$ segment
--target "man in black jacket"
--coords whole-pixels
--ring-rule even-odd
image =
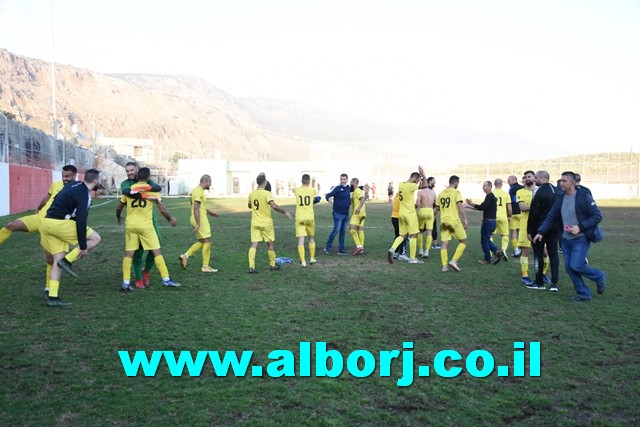
[[[483,183],[483,190],[486,194],[485,199],[480,205],[476,204],[470,199],[466,199],[466,204],[475,209],[483,211],[483,216],[481,230],[481,246],[484,253],[484,259],[478,261],[478,263],[487,265],[492,263],[495,265],[503,258],[503,254],[502,250],[498,250],[494,243],[490,239],[496,228],[497,198],[492,192],[492,184],[490,180]],[[492,260],[491,253],[495,254]]]
[[[78,245],[76,260],[86,256],[87,252],[99,244],[101,239],[99,235],[86,225],[91,203],[91,192],[99,183],[99,171],[92,169],[85,171],[84,182],[74,181],[70,182],[58,193],[49,209],[43,222],[43,247],[53,255],[53,265],[50,276],[49,289],[49,298],[46,304],[50,307],[68,307],[72,303],[64,302],[57,297],[60,283],[61,268],[75,276],[68,261],[63,260],[70,245]]]
[[[549,282],[548,277],[544,274],[547,261],[545,251],[545,245],[548,256],[548,262],[551,268],[551,286],[549,290],[552,292],[558,292],[557,286],[559,271],[558,242],[558,232],[559,228],[555,224],[547,233],[542,240],[532,243],[536,268],[536,276],[535,283],[526,286],[527,288],[534,289],[545,290],[545,282]],[[549,172],[542,170],[536,173],[536,184],[538,188],[535,192],[530,208],[527,229],[527,233],[530,240],[536,235],[537,230],[546,218],[554,204],[558,191],[549,181]]]

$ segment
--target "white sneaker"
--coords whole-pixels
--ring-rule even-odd
[[[412,259],[409,259],[408,262],[410,264],[424,264],[424,262],[423,261],[416,258]]]
[[[429,254],[428,251],[424,251],[424,253],[420,256],[423,258],[429,258]]]
[[[418,255],[422,257],[424,255],[424,251],[425,250],[421,249],[418,251]]]
[[[403,261],[409,261],[410,259],[407,255],[403,254],[402,254],[398,256],[398,260]]]

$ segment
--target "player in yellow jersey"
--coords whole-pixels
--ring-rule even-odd
[[[514,251],[513,253],[513,257],[519,257],[521,252],[518,246],[520,223],[520,211],[516,196],[517,192],[524,187],[518,181],[517,177],[511,174],[508,178],[509,189],[508,192],[511,199],[512,215],[509,221],[509,227],[511,235],[511,243]]]
[[[509,220],[512,215],[511,197],[506,191],[502,189],[503,185],[503,180],[497,177],[494,181],[494,187],[493,192],[496,197],[497,204],[496,223],[496,227],[495,234],[500,235],[501,239],[502,258],[504,261],[508,261],[507,251],[509,244],[509,236],[510,232],[509,227]]]
[[[531,242],[528,237],[527,230],[529,212],[535,188],[535,181],[536,179],[535,172],[529,170],[524,173],[524,187],[516,192],[516,199],[520,212],[520,222],[518,244],[521,253],[520,258],[520,262],[522,277],[522,283],[526,286],[531,286],[534,282],[528,276],[528,257],[531,246]]]
[[[309,174],[304,174],[301,179],[302,185],[294,190],[294,195],[296,202],[295,225],[295,229],[298,245],[297,245],[301,266],[307,267],[304,243],[306,237],[308,236],[308,240],[310,257],[309,264],[316,263],[315,253],[316,249],[315,238],[315,227],[314,204],[319,202],[322,199],[316,195],[316,189],[310,186],[311,180]]]
[[[271,213],[271,209],[284,214],[287,218],[292,219],[292,215],[274,202],[271,192],[266,190],[267,181],[265,174],[259,174],[256,181],[258,188],[250,193],[248,199],[248,208],[252,210],[251,229],[251,245],[248,252],[249,272],[251,274],[258,273],[255,267],[255,259],[257,250],[259,243],[263,241],[267,242],[267,248],[269,260],[270,271],[280,270],[280,265],[276,263],[275,242],[275,232]]]
[[[141,288],[150,286],[150,272],[155,265],[153,254],[149,252],[144,256],[144,250],[140,248],[134,252],[133,261],[133,269],[136,280],[136,287]],[[120,183],[120,189],[123,194],[131,194],[132,186],[137,183],[138,187],[143,184],[138,183],[138,165],[134,162],[128,162],[124,165],[127,178]],[[142,191],[140,193],[143,198],[148,195],[152,195],[152,192],[159,192],[163,189],[157,184],[150,179],[144,184],[147,188],[143,189],[139,188],[132,191],[137,192]],[[153,218],[153,223],[161,245],[162,245],[162,240],[160,232],[158,228],[156,216],[154,209]]]
[[[364,239],[365,241],[364,227],[366,215],[366,208],[365,203],[369,194],[359,187],[359,182],[358,178],[352,178],[350,183],[351,189],[351,209],[352,213],[349,225],[349,231],[355,243],[356,247],[352,255],[359,255],[363,253]]]
[[[460,178],[454,174],[449,180],[449,185],[446,189],[439,193],[436,199],[436,203],[435,214],[440,213],[440,227],[442,246],[441,252],[442,272],[448,271],[450,267],[457,271],[461,271],[457,263],[461,257],[467,245],[467,237],[466,230],[468,226],[468,222],[463,205],[463,199],[458,187]],[[460,242],[451,261],[448,261],[448,250],[449,242],[453,236]]]
[[[160,212],[174,228],[178,223],[168,212],[162,203],[159,194],[148,195],[144,197],[138,192],[138,197],[134,198],[123,195],[116,210],[116,218],[120,224],[122,210],[126,205],[127,209],[125,228],[125,254],[122,264],[123,282],[121,290],[125,292],[135,290],[130,282],[132,265],[134,252],[142,245],[143,249],[153,254],[155,263],[162,277],[162,286],[169,287],[181,286],[178,282],[171,280],[164,258],[161,252],[159,239],[152,220],[153,206],[157,205]],[[150,177],[150,168],[143,167],[138,170],[138,182],[131,187],[143,188]]]
[[[416,238],[419,231],[418,223],[418,219],[415,207],[414,194],[417,189],[426,187],[426,180],[422,166],[418,166],[419,172],[413,172],[408,181],[399,184],[398,195],[400,203],[399,214],[399,235],[394,241],[387,253],[387,259],[389,263],[393,264],[394,255],[396,250],[408,235],[410,239],[409,244],[409,263],[414,264],[421,264],[424,262],[416,258],[417,246]]]
[[[394,239],[400,236],[399,227],[399,218],[400,200],[397,192],[393,198],[393,202],[391,216],[391,222],[394,229]],[[396,249],[393,258],[403,261],[409,261],[409,258],[406,254],[406,238]]]
[[[207,199],[204,191],[210,189],[211,183],[211,177],[208,175],[202,175],[199,185],[194,188],[191,193],[191,211],[190,222],[193,228],[193,233],[196,233],[198,241],[191,246],[186,253],[179,255],[179,259],[183,268],[186,269],[189,257],[193,255],[202,249],[202,263],[201,272],[210,273],[214,273],[218,271],[209,265],[211,256],[211,229],[207,215],[218,218],[218,214],[207,208]]]
[[[68,182],[75,181],[77,174],[77,168],[73,165],[65,165],[62,169],[61,176],[62,180],[53,182],[50,187],[47,194],[41,201],[39,205],[36,209],[37,213],[19,218],[6,224],[0,231],[0,244],[4,243],[12,234],[15,231],[19,231],[33,233],[40,233],[42,230],[42,220],[45,216],[55,197]],[[46,275],[44,297],[47,301],[49,292],[48,284],[53,262],[53,257],[46,247],[46,243],[41,234],[40,243],[45,251],[46,267]]]
[[[419,229],[419,233],[417,237],[418,255],[424,258],[428,258],[433,239],[432,230],[435,216],[433,208],[436,196],[435,192],[428,186],[419,190],[418,190],[416,202]],[[425,235],[426,239],[422,236]]]

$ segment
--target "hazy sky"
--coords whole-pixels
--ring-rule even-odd
[[[443,125],[482,131],[510,131],[536,144],[575,152],[640,149],[640,0],[504,0],[434,1],[414,0],[225,0],[0,0],[0,46],[19,55],[48,60],[52,57],[52,9],[54,26],[56,62],[103,72],[128,72],[198,75],[231,95],[286,99],[317,105],[334,111],[355,113],[384,122],[430,126]]]

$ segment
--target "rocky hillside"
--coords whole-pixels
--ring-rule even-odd
[[[406,172],[408,164],[413,169],[416,162],[424,162],[432,168],[444,168],[463,162],[478,162],[490,150],[493,161],[504,161],[521,146],[536,153],[535,146],[516,135],[497,132],[481,133],[465,129],[438,127],[425,128],[388,125],[348,114],[330,112],[314,106],[281,100],[250,98],[235,98],[202,79],[186,76],[119,74],[108,75],[64,65],[56,65],[56,101],[58,120],[63,123],[59,132],[71,139],[80,136],[80,144],[91,145],[95,136],[153,139],[166,160],[176,156],[212,158],[216,151],[231,160],[306,160],[321,154],[323,158],[353,156],[374,161],[378,170]],[[51,134],[51,64],[40,60],[27,58],[0,49],[0,109],[15,114],[20,121]]]
[[[298,160],[307,156],[309,143],[305,138],[289,136],[268,130],[253,121],[251,117],[232,97],[201,79],[184,76],[120,75],[107,75],[59,64],[56,68],[56,102],[58,119],[64,123],[65,137],[74,137],[71,131],[74,125],[87,142],[96,134],[113,137],[150,138],[170,149],[174,148],[198,157],[212,157],[215,150],[219,150],[232,160],[257,159]],[[18,120],[51,133],[52,114],[51,68],[49,63],[16,55],[5,50],[0,50],[0,109],[15,114]]]

